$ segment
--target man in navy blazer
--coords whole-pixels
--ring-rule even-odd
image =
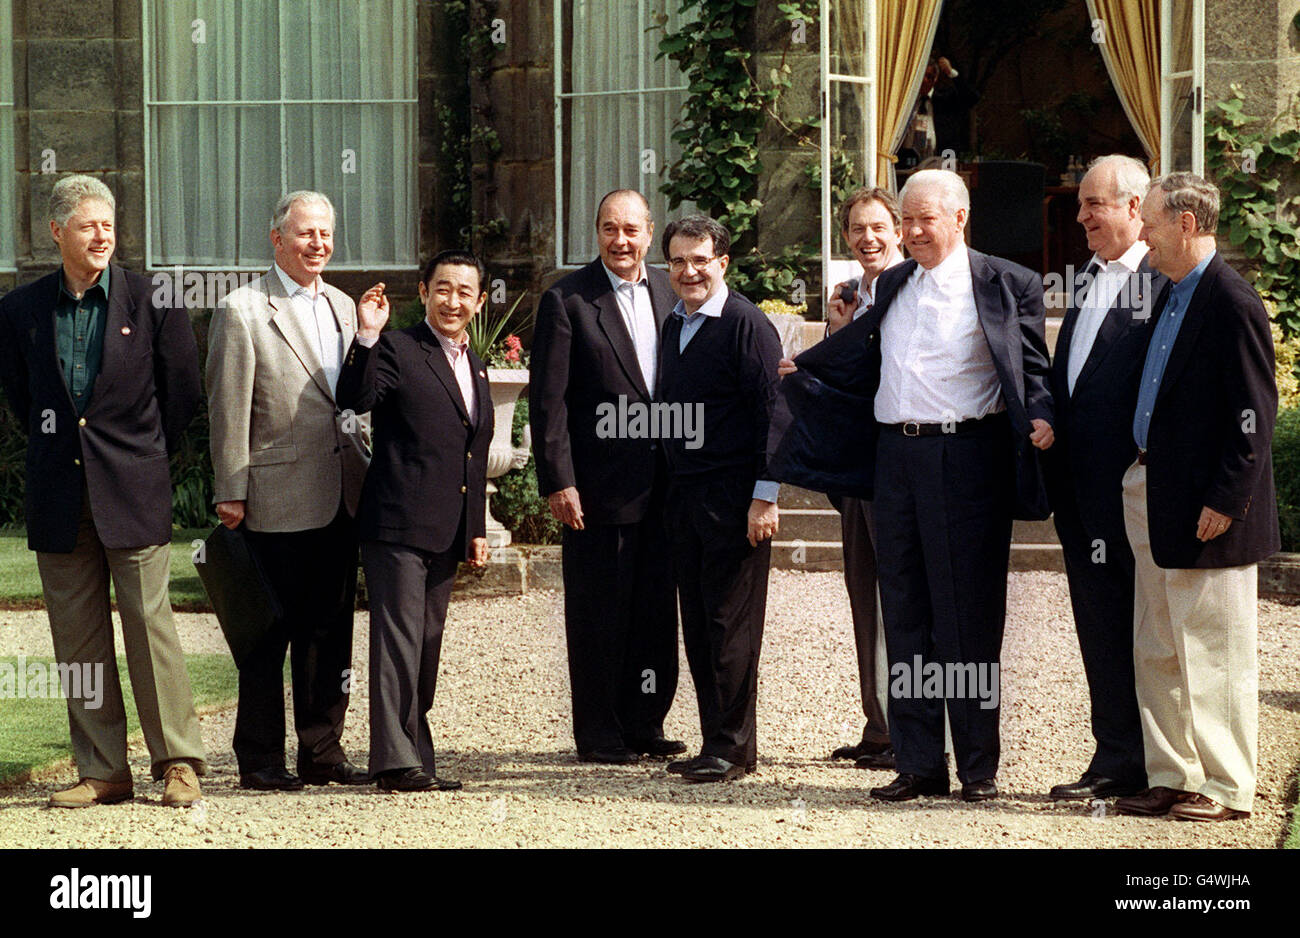
[[[488,558],[485,519],[486,464],[494,423],[485,365],[468,346],[467,326],[486,301],[484,268],[478,258],[468,252],[444,251],[426,265],[419,288],[427,318],[413,327],[380,335],[390,310],[382,282],[365,293],[358,305],[359,329],[342,366],[337,388],[338,406],[373,416],[374,454],[362,492],[358,521],[370,608],[371,774],[382,789],[393,791],[455,790],[461,783],[438,777],[427,717],[434,698],[444,623],[454,579],[461,559],[481,567]]]
[[[562,551],[566,633],[575,743],[580,761],[613,764],[636,762],[642,755],[665,757],[686,751],[682,741],[664,739],[663,723],[674,698],[678,678],[677,615],[663,517],[667,475],[661,443],[647,433],[620,433],[610,415],[633,413],[652,407],[661,332],[675,301],[667,274],[644,262],[655,231],[648,204],[639,192],[623,189],[608,193],[597,206],[596,225],[600,257],[560,280],[540,298],[532,347],[529,399],[532,438],[540,494],[547,499],[554,517],[564,524]]]
[[[1140,204],[1150,180],[1145,165],[1129,156],[1111,155],[1094,160],[1080,185],[1078,219],[1095,254],[1075,284],[1055,350],[1051,376],[1056,439],[1044,459],[1054,523],[1061,542],[1077,635],[1089,689],[1095,752],[1080,780],[1052,787],[1053,799],[1072,800],[1134,795],[1147,787],[1133,666],[1134,561],[1124,528],[1122,478],[1137,453],[1132,434],[1132,417],[1155,305],[1169,281],[1147,261],[1147,246],[1138,238],[1141,228]]]
[[[1219,189],[1192,173],[1173,173],[1154,181],[1141,205],[1142,237],[1150,248],[1150,262],[1172,281],[1157,311],[1140,378],[1131,428],[1137,456],[1123,476],[1124,518],[1135,561],[1134,650],[1136,693],[1142,724],[1148,791],[1116,802],[1120,813],[1219,822],[1248,816],[1255,795],[1258,725],[1257,564],[1281,546],[1270,452],[1278,402],[1269,319],[1257,292],[1216,251]]]
[[[1045,518],[1047,505],[1037,450],[1049,447],[1053,437],[1042,283],[1032,270],[966,249],[963,237],[970,197],[959,175],[928,169],[910,177],[901,194],[904,245],[912,259],[881,274],[872,311],[795,359],[799,371],[783,380],[771,441],[773,478],[874,499],[880,590],[890,671],[889,725],[899,775],[892,784],[871,790],[874,797],[894,801],[950,791],[944,753],[944,712],[949,716],[963,799],[980,802],[997,796],[999,674],[1012,518]]]

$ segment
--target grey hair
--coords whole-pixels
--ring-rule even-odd
[[[1100,166],[1112,166],[1114,171],[1115,199],[1122,203],[1127,203],[1131,198],[1136,197],[1141,200],[1149,189],[1151,181],[1145,164],[1135,158],[1121,154],[1110,154],[1095,158],[1087,166],[1088,173]]]
[[[90,199],[103,200],[115,214],[116,206],[114,196],[109,188],[101,180],[80,173],[63,177],[55,183],[50,194],[49,209],[49,218],[62,229],[83,201]]]
[[[276,206],[272,219],[271,227],[284,233],[283,226],[293,206],[298,203],[307,204],[322,204],[328,208],[330,215],[330,226],[332,230],[336,225],[336,217],[334,208],[329,198],[322,193],[311,190],[295,190],[282,196]]]
[[[928,169],[915,172],[908,178],[899,194],[900,205],[905,199],[909,191],[932,188],[940,189],[941,196],[941,204],[945,212],[954,215],[960,209],[964,209],[969,215],[970,207],[969,192],[964,181],[955,172],[939,169]]]
[[[1149,191],[1159,188],[1164,192],[1164,209],[1176,216],[1189,211],[1193,216],[1201,233],[1214,234],[1217,228],[1220,208],[1220,194],[1217,187],[1200,176],[1189,172],[1174,172],[1159,177],[1151,182]]]
[[[653,225],[652,211],[645,195],[637,190],[624,188],[613,190],[602,197],[598,203],[596,217],[596,226],[599,228],[602,211],[605,205],[610,199],[618,197],[629,197],[637,199],[644,208],[647,224]]]

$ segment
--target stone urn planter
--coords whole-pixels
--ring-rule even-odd
[[[486,536],[490,550],[511,544],[511,532],[491,515],[491,497],[497,490],[492,480],[513,469],[522,468],[527,462],[531,449],[529,427],[524,428],[522,446],[517,447],[512,444],[511,437],[516,402],[529,385],[529,373],[528,369],[488,368],[488,375],[495,422],[493,437],[489,447],[487,470]]]

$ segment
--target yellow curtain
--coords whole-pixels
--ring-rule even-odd
[[[880,145],[876,168],[876,184],[893,190],[895,153],[900,144],[918,94],[938,23],[942,0],[877,0],[877,69],[878,81],[877,139]]]
[[[1160,44],[1158,0],[1086,0],[1091,22],[1101,20],[1105,27],[1104,40],[1099,47],[1108,72],[1127,116],[1147,152],[1152,173],[1158,173],[1161,147],[1160,130]]]

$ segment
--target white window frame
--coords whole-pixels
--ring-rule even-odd
[[[877,13],[875,0],[861,0],[866,34],[866,55],[863,76],[830,72],[831,39],[830,18],[830,0],[820,0],[819,17],[819,57],[821,120],[820,150],[821,190],[820,194],[822,275],[823,290],[829,289],[833,282],[830,271],[835,249],[834,209],[831,203],[831,150],[833,141],[831,114],[833,84],[838,83],[863,86],[866,90],[867,106],[864,112],[864,126],[862,136],[865,151],[860,155],[866,185],[874,185],[878,147],[877,118],[879,102],[877,51]]]
[[[1161,139],[1160,170],[1162,174],[1174,171],[1173,162],[1174,105],[1173,86],[1177,80],[1191,78],[1191,172],[1204,176],[1204,97],[1205,75],[1204,39],[1205,27],[1205,0],[1190,0],[1192,4],[1191,39],[1192,67],[1175,72],[1171,71],[1173,55],[1172,16],[1172,0],[1161,0],[1160,15],[1160,74],[1161,80],[1160,127]],[[1185,4],[1188,0],[1176,0]]]
[[[9,87],[0,87],[0,122],[7,123],[10,129],[9,137],[14,143],[14,122],[15,109],[12,66],[13,58],[13,14],[11,0],[0,0],[4,13],[3,20],[9,31],[0,37],[0,51],[9,67],[6,71],[10,79]],[[9,152],[0,154],[0,185],[6,186],[11,197],[12,216],[9,220],[9,230],[0,232],[0,237],[7,238],[14,249],[13,263],[0,263],[0,273],[17,273],[18,205],[16,179],[15,150],[11,148]]]
[[[565,9],[572,9],[568,0],[553,0],[553,120],[555,140],[555,269],[573,270],[588,263],[567,262],[566,254],[565,203],[564,198],[567,164],[564,143],[564,107],[566,101],[583,98],[636,95],[638,108],[638,171],[640,175],[639,191],[644,192],[647,178],[657,187],[661,177],[657,174],[648,174],[641,170],[639,155],[648,148],[645,133],[645,108],[647,95],[689,90],[689,84],[645,88],[648,61],[644,42],[638,45],[638,87],[599,91],[573,92],[564,90],[563,44]],[[638,22],[647,22],[647,0],[638,0]],[[657,142],[656,151],[667,153],[667,140]],[[574,42],[584,38],[574,34]]]
[[[285,192],[288,175],[287,156],[283,143],[286,135],[286,107],[292,105],[328,106],[381,104],[388,105],[406,105],[415,117],[416,139],[411,141],[414,147],[418,145],[418,97],[337,99],[293,98],[284,95],[287,45],[280,43],[280,97],[269,99],[162,100],[153,98],[151,59],[153,53],[150,10],[153,3],[163,3],[167,0],[142,0],[143,94],[143,136],[145,211],[145,266],[147,270],[172,270],[177,264],[155,262],[152,247],[151,157],[152,147],[150,112],[152,108],[196,106],[201,107],[241,107],[265,105],[278,105],[281,143],[279,158],[280,164],[281,192]],[[409,271],[415,262],[401,263],[354,264],[331,263],[330,269],[337,272],[356,271]],[[184,265],[186,271],[251,271],[266,270],[266,265]],[[404,41],[414,42],[418,29],[419,8],[417,4],[417,22],[409,25]],[[284,0],[279,0],[277,14],[283,22]],[[418,211],[416,229],[413,233],[414,242],[419,246]],[[268,206],[268,229],[272,207]],[[418,62],[418,56],[412,56],[412,62]],[[415,197],[419,197],[418,180]],[[418,74],[414,85],[418,90]]]

